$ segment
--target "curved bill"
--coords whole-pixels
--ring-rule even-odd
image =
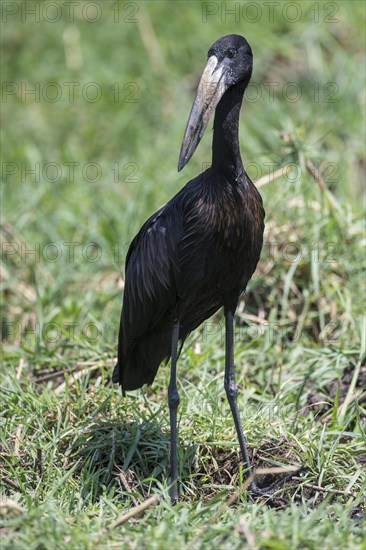
[[[196,95],[187,124],[180,152],[178,167],[178,172],[185,166],[192,156],[200,141],[208,124],[210,118],[217,105],[227,88],[224,76],[224,66],[218,63],[217,57],[213,55],[209,58],[201,78]]]

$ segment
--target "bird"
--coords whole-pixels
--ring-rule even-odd
[[[113,383],[119,383],[124,393],[152,384],[161,363],[170,361],[170,379],[168,389],[168,399],[170,418],[170,494],[172,505],[178,501],[177,412],[180,400],[177,385],[177,361],[188,334],[223,307],[225,318],[225,363],[224,386],[232,414],[250,488],[255,494],[270,494],[291,475],[267,488],[259,487],[255,481],[237,405],[238,390],[235,377],[234,356],[234,315],[239,300],[255,270],[262,250],[265,214],[261,195],[245,170],[240,153],[239,140],[239,115],[245,90],[251,78],[253,67],[253,53],[248,41],[241,35],[231,34],[220,37],[208,50],[207,63],[201,77],[186,127],[179,157],[178,172],[182,170],[194,153],[214,112],[211,166],[189,182],[170,200],[145,222],[131,243],[126,257],[123,302],[118,342],[118,358],[112,377]]]

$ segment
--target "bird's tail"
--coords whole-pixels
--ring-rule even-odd
[[[170,330],[162,331],[157,332],[150,332],[146,333],[137,341],[133,347],[126,355],[122,351],[113,372],[112,379],[114,383],[120,383],[123,391],[131,391],[139,388],[146,384],[152,384],[160,365],[164,360],[168,360],[170,356],[171,346],[171,334]]]
[[[119,368],[119,364],[118,361],[114,368],[112,376],[112,382],[114,383],[118,383],[120,379]]]

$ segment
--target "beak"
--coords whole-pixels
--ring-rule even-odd
[[[195,151],[203,135],[212,114],[228,86],[226,85],[224,75],[224,66],[218,63],[217,57],[213,55],[209,58],[201,78],[196,95],[187,124],[179,158],[178,172],[184,167],[190,159]]]

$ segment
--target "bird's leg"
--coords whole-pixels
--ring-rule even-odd
[[[305,469],[303,466],[293,471],[268,487],[258,487],[253,479],[253,473],[246,445],[245,438],[241,424],[237,402],[238,388],[235,380],[234,363],[234,313],[235,309],[225,308],[226,326],[226,344],[225,367],[225,381],[224,383],[227,396],[233,416],[242,456],[245,464],[246,470],[245,475],[247,479],[252,477],[250,485],[251,492],[258,495],[269,496],[277,489]]]
[[[252,471],[244,434],[241,423],[237,404],[238,388],[235,380],[234,363],[234,318],[233,309],[229,308],[225,309],[226,329],[225,369],[225,374],[224,385],[226,393],[233,417],[242,455],[246,469],[245,475],[247,479],[252,475]]]
[[[178,474],[177,439],[177,411],[180,400],[176,382],[177,353],[179,334],[179,319],[173,319],[172,335],[171,362],[171,369],[170,380],[168,390],[168,397],[170,416],[170,441],[171,439],[170,454],[171,480],[171,500],[173,506],[178,502],[178,488],[177,484]]]

